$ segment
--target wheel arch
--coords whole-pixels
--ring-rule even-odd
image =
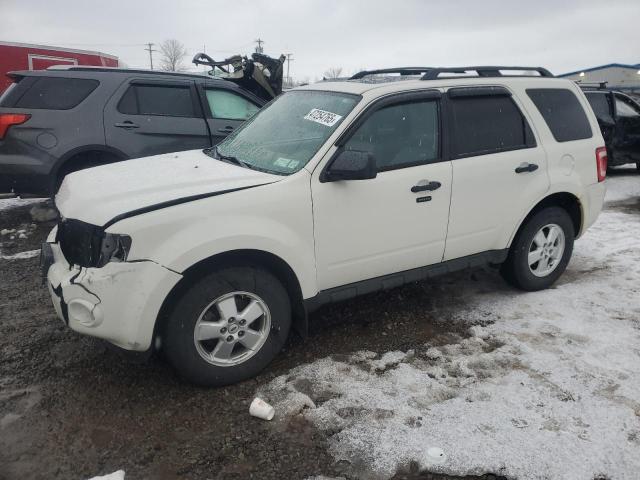
[[[576,238],[578,238],[582,232],[582,228],[584,220],[584,211],[583,206],[578,197],[570,192],[563,191],[550,194],[537,203],[522,220],[512,235],[509,245],[511,245],[517,236],[527,223],[531,217],[543,209],[549,207],[554,206],[562,208],[569,214],[573,224]]]
[[[238,249],[217,254],[199,261],[182,272],[183,277],[174,287],[165,299],[161,307],[155,324],[153,338],[157,337],[162,331],[171,312],[180,296],[192,285],[201,278],[215,270],[232,266],[258,266],[266,269],[282,282],[290,298],[292,313],[292,326],[304,339],[308,333],[308,318],[306,309],[304,304],[301,286],[298,278],[294,271],[288,263],[275,254],[261,250],[245,249]]]
[[[59,179],[59,175],[69,166],[73,163],[79,161],[82,157],[92,153],[106,154],[112,157],[117,161],[125,160],[129,158],[125,153],[113,147],[105,145],[93,144],[90,145],[86,145],[72,149],[58,159],[51,173],[51,188],[54,189]]]

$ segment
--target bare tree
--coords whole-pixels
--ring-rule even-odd
[[[160,66],[161,70],[168,71],[179,71],[183,69],[182,61],[188,53],[184,45],[176,39],[170,39],[164,41],[160,46],[161,59]]]
[[[324,72],[323,77],[326,79],[333,79],[340,78],[343,70],[342,67],[332,67],[330,68]]]

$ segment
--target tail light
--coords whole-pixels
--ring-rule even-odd
[[[0,140],[4,139],[6,133],[11,126],[25,123],[32,115],[26,114],[0,113]]]
[[[608,160],[607,152],[606,147],[598,147],[596,150],[596,161],[598,182],[604,181],[606,177]]]

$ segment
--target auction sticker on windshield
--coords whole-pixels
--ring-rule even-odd
[[[329,127],[334,126],[343,116],[334,113],[314,108],[303,118]]]

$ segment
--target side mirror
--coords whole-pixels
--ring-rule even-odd
[[[377,174],[377,170],[374,158],[369,152],[353,150],[341,150],[321,175],[320,182],[329,182],[343,180],[363,180],[376,178]]]

